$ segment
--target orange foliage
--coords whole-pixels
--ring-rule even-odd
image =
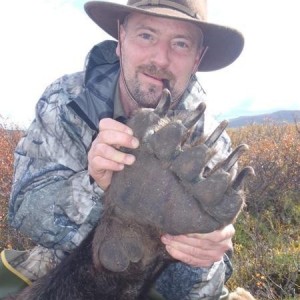
[[[8,197],[10,192],[13,174],[14,150],[23,133],[20,129],[11,126],[4,123],[4,119],[0,117],[0,164],[0,195],[3,197]]]
[[[295,270],[295,262],[299,261],[299,245],[300,187],[300,126],[296,124],[267,124],[263,125],[252,125],[242,128],[228,130],[234,145],[245,143],[249,145],[250,149],[247,154],[243,155],[239,163],[240,167],[251,165],[255,170],[256,176],[249,179],[247,186],[247,206],[235,226],[237,230],[235,237],[235,273],[231,280],[231,287],[244,286],[251,289],[259,299],[283,299],[280,295],[299,295],[299,279],[292,277],[298,274]],[[12,247],[16,249],[29,249],[33,243],[8,226],[6,217],[8,200],[12,182],[13,170],[14,150],[23,133],[23,132],[14,126],[6,125],[0,115],[0,231],[0,249]]]
[[[8,248],[23,249],[30,248],[32,244],[30,240],[24,237],[19,233],[12,228],[8,226],[7,220],[7,216],[8,202],[13,176],[14,152],[15,148],[23,133],[17,126],[8,122],[0,116],[0,251],[4,248]]]
[[[232,138],[234,144],[245,143],[249,145],[250,149],[247,154],[242,157],[240,161],[240,166],[251,165],[255,170],[256,176],[250,179],[248,187],[248,209],[254,213],[257,213],[264,209],[271,208],[281,214],[282,210],[282,199],[286,196],[291,197],[293,194],[299,197],[300,176],[300,134],[296,124],[267,124],[263,125],[252,125],[237,129],[231,129],[229,133]]]

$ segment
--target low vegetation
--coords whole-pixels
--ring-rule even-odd
[[[247,143],[251,149],[243,157],[240,165],[250,165],[254,167],[257,176],[251,178],[247,188],[247,205],[236,223],[235,250],[233,261],[235,271],[233,276],[227,284],[232,289],[238,286],[243,286],[249,290],[259,299],[299,299],[300,295],[300,237],[299,233],[300,223],[300,131],[297,124],[290,124],[278,125],[270,123],[263,125],[250,125],[242,128],[229,130],[234,144]]]
[[[9,120],[5,119],[0,115],[0,251],[5,248],[13,248],[22,250],[28,248],[32,245],[32,242],[10,227],[9,227],[7,223],[7,219],[8,201],[12,184],[13,172],[14,150],[18,142],[23,135],[23,131],[19,129],[16,125],[12,124]]]
[[[258,300],[299,299],[300,295],[300,237],[299,233],[300,221],[300,132],[298,124],[290,124],[278,125],[269,123],[264,125],[251,125],[241,128],[228,130],[234,144],[247,143],[251,149],[242,159],[239,165],[250,165],[254,167],[257,176],[251,178],[246,188],[247,196],[247,205],[235,225],[236,233],[234,240],[234,253],[233,258],[234,274],[227,284],[230,290],[234,290],[237,286],[241,286],[249,290]],[[9,126],[0,117],[0,167],[1,171],[0,182],[0,251],[4,248],[29,249],[33,243],[10,228],[7,223],[7,207],[12,180],[13,166],[13,153],[16,145],[23,133],[15,127]]]

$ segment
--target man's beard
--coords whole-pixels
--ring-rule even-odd
[[[155,78],[158,78],[167,83],[168,88],[170,89],[171,95],[175,98],[177,94],[178,94],[174,88],[170,87],[170,82],[174,80],[174,75],[170,72],[166,70],[158,69],[155,65],[142,65],[138,67],[133,78],[128,79],[128,78],[125,79],[129,90],[136,102],[142,107],[149,107],[151,108],[156,107],[160,99],[162,92],[161,87],[154,85],[149,85],[146,90],[142,88],[142,85],[138,77],[139,72]]]

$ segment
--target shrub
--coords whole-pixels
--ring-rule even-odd
[[[248,187],[249,191],[247,206],[247,210],[254,214],[258,214],[266,209],[274,211],[283,221],[285,217],[289,218],[290,216],[284,216],[285,210],[285,200],[287,197],[299,203],[300,169],[300,134],[295,125],[288,124],[282,125],[277,125],[269,123],[264,125],[251,125],[230,132],[234,144],[245,143],[249,144],[250,150],[247,154],[242,157],[240,163],[241,166],[249,164],[254,167],[256,173],[255,177],[251,179]]]
[[[22,135],[22,131],[15,126],[9,123],[4,119],[0,116],[0,138],[1,136],[0,143],[0,168],[1,172],[0,181],[0,196],[7,198],[9,196],[12,180],[13,171],[14,151],[15,148]]]
[[[23,134],[23,131],[15,125],[9,122],[0,115],[0,184],[0,251],[5,248],[9,248],[13,247],[17,249],[22,249],[30,247],[32,244],[30,240],[24,237],[13,229],[8,226],[7,217],[8,201],[12,183],[13,173],[14,150],[18,142]]]
[[[267,124],[265,125],[252,125],[242,128],[228,130],[234,144],[247,143],[250,147],[250,151],[242,157],[240,163],[241,167],[249,164],[255,168],[256,176],[250,180],[246,188],[247,198],[247,205],[235,225],[236,233],[234,240],[234,251],[233,262],[235,271],[228,283],[229,289],[234,290],[237,286],[242,286],[250,290],[259,300],[295,299],[300,293],[300,281],[299,277],[300,267],[300,238],[299,234],[300,216],[300,139],[299,126],[284,124],[286,125]],[[31,241],[23,237],[18,233],[8,227],[6,218],[8,201],[12,178],[13,168],[13,152],[18,141],[22,135],[22,131],[10,125],[10,131],[1,118],[2,122],[0,128],[0,164],[1,168],[0,189],[0,249],[10,247],[17,249],[26,249],[32,246]]]
[[[250,147],[250,151],[241,158],[240,166],[249,165],[254,167],[256,176],[250,179],[246,189],[247,195],[247,206],[236,223],[235,250],[234,260],[235,270],[234,275],[228,283],[231,288],[243,286],[251,290],[258,299],[294,299],[300,292],[300,281],[299,277],[300,267],[300,239],[299,235],[300,215],[300,134],[295,124],[278,125],[269,123],[264,125],[252,125],[239,129],[229,130],[234,144],[247,143]]]

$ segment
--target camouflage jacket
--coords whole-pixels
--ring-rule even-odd
[[[113,117],[113,106],[114,92],[118,81],[120,68],[118,58],[115,54],[116,43],[112,41],[106,41],[95,46],[88,55],[85,71],[63,76],[48,86],[36,106],[36,117],[19,143],[15,152],[15,173],[9,207],[9,220],[11,225],[51,252],[55,256],[56,251],[63,252],[69,252],[80,243],[97,222],[103,208],[101,200],[103,192],[95,183],[91,183],[87,169],[87,154],[94,138],[97,134],[99,120],[104,117]],[[207,296],[214,296],[223,284],[225,267],[223,261],[213,268],[220,270],[216,272],[211,269],[192,268],[178,262],[164,272],[157,283],[157,288],[168,299],[211,299],[200,297],[199,290],[206,286],[211,287],[205,292]],[[190,109],[196,107],[203,100],[204,92],[196,77],[194,76],[177,109]],[[219,141],[219,156],[227,156],[230,149],[230,142],[226,134]],[[210,132],[217,125],[205,116],[205,131]]]

